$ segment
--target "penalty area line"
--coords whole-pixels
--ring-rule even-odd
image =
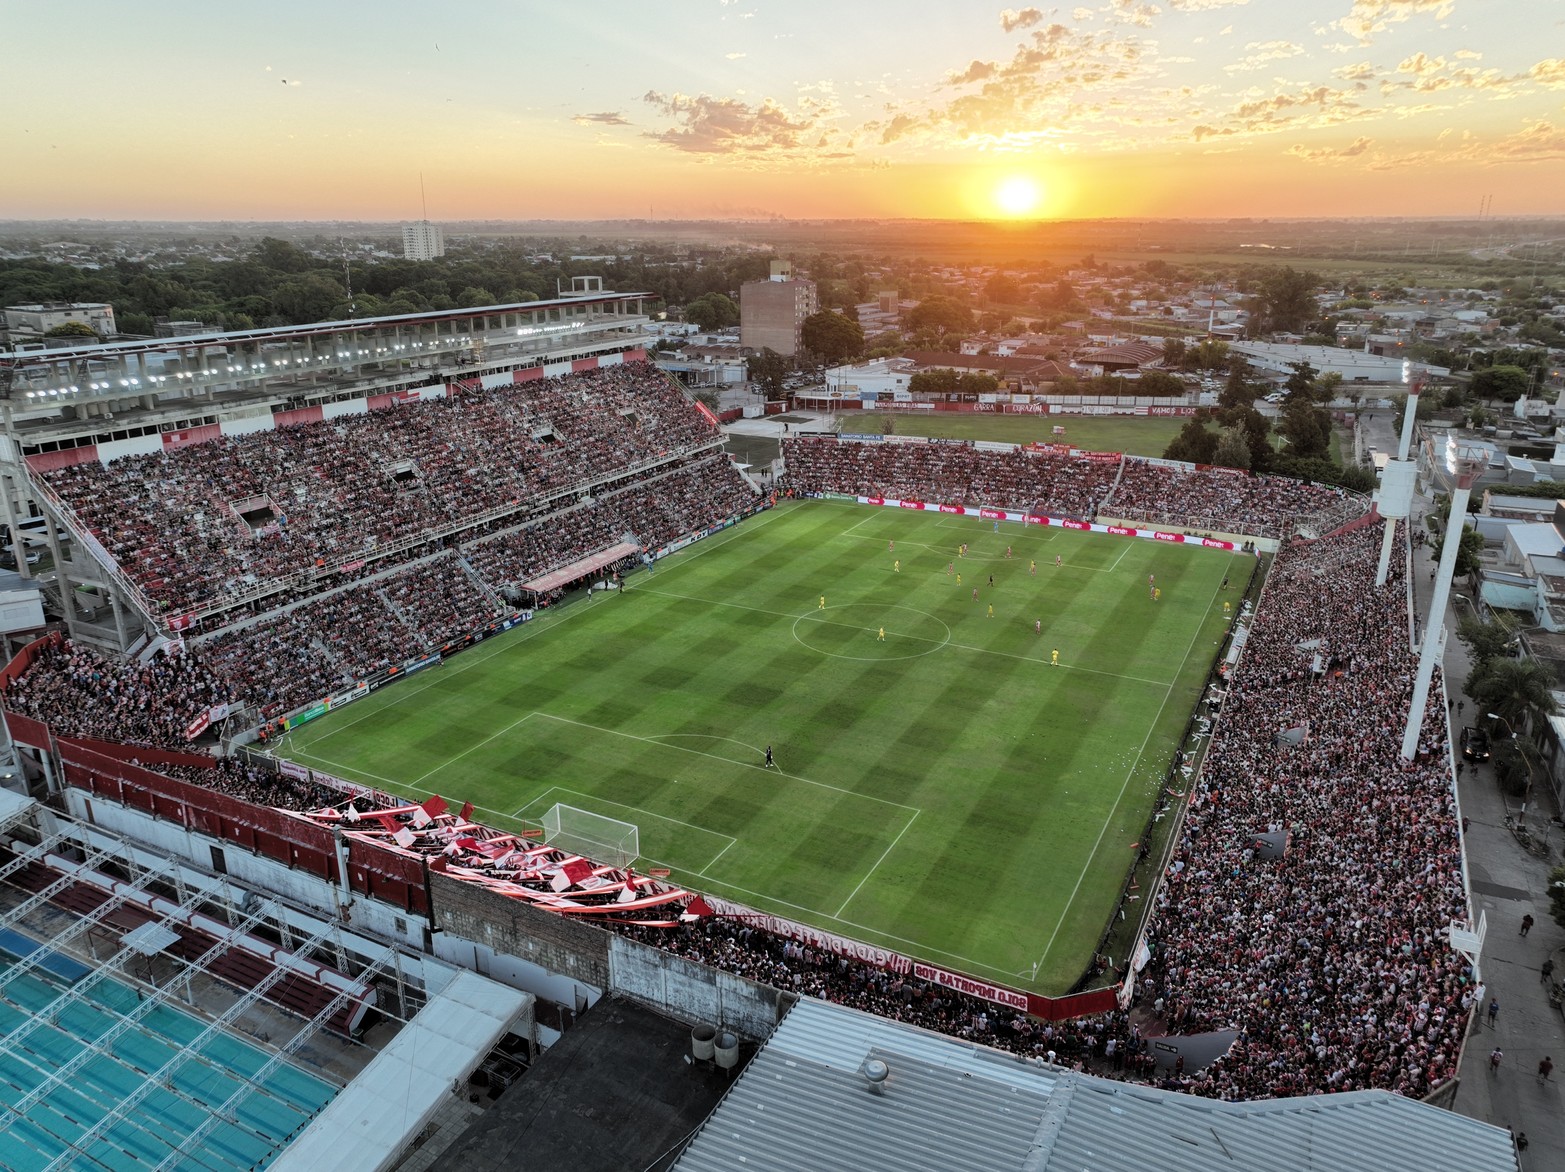
[[[878,868],[885,859],[894,849],[922,811],[920,809],[915,811],[901,830],[881,855],[861,879],[858,884],[844,901],[833,918],[840,919],[843,912]]]

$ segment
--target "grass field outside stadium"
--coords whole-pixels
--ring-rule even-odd
[[[1248,579],[1249,555],[1058,529],[822,501],[784,504],[662,561],[623,592],[576,600],[423,674],[300,728],[278,746],[279,756],[396,793],[474,801],[483,820],[504,829],[534,828],[556,802],[637,824],[643,866],[664,865],[687,886],[1028,991],[1062,993],[1080,977],[1111,914],[1170,761],[1225,633],[1223,578]]]

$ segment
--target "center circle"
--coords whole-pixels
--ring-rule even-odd
[[[944,648],[952,636],[947,623],[928,612],[901,605],[874,603],[847,603],[806,612],[794,621],[792,634],[804,646],[823,655],[866,662],[901,660],[924,656]]]

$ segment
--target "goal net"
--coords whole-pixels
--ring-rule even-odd
[[[602,865],[625,867],[639,857],[639,830],[636,824],[599,815],[567,805],[557,803],[546,812],[542,820],[545,842],[549,845],[568,852],[582,855]]]

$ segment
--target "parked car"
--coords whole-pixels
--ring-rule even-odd
[[[1463,757],[1470,761],[1487,761],[1490,757],[1490,746],[1487,732],[1480,727],[1463,728],[1460,739],[1460,746]]]

